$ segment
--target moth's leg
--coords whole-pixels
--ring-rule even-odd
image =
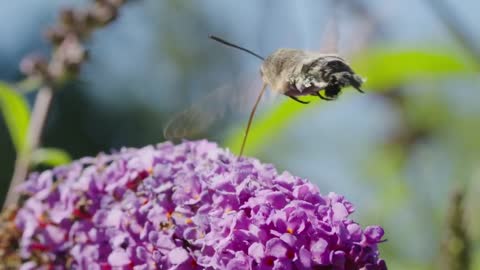
[[[354,87],[357,91],[361,93],[365,93],[361,88],[357,87],[354,86]]]
[[[331,101],[335,99],[336,98],[332,98],[328,97],[330,98],[325,97],[320,94],[320,90],[318,93],[317,91],[314,95],[318,96],[319,98],[327,101]]]
[[[336,96],[328,96],[327,98],[332,101],[333,100],[337,100],[338,99],[338,95],[334,95]]]
[[[294,96],[287,96],[290,98],[302,104],[308,104],[311,103],[307,101],[303,101]]]

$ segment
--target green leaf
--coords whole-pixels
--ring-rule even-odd
[[[251,155],[258,152],[260,149],[268,140],[273,135],[284,128],[302,112],[306,109],[305,105],[294,101],[286,100],[268,112],[262,115],[257,115],[253,121],[248,138],[247,139],[246,146],[244,152],[245,155]],[[225,141],[225,145],[235,153],[239,153],[245,130],[246,121],[242,127],[237,127],[229,138]],[[309,105],[315,106],[321,104],[316,100],[309,97],[301,98],[303,100],[312,102]]]
[[[378,48],[377,49],[360,54],[353,58],[352,66],[357,73],[368,79],[364,87],[365,89],[377,91],[387,90],[387,88],[399,85],[409,81],[420,79],[441,79],[445,76],[464,73],[475,73],[476,67],[466,59],[451,50],[445,49],[409,49],[397,50]]]
[[[368,79],[364,87],[367,92],[376,91],[382,91],[387,89],[407,82],[411,80],[428,78],[433,79],[441,79],[452,74],[471,73],[475,72],[476,67],[467,60],[454,53],[448,49],[413,49],[391,50],[379,48],[361,54],[356,57],[353,57],[352,66],[355,71],[363,77]],[[250,132],[245,151],[245,155],[252,155],[259,152],[275,134],[279,134],[299,115],[313,106],[318,106],[323,102],[313,102],[307,106],[288,100],[273,108],[265,114],[256,118],[253,123]],[[238,154],[244,133],[244,126],[235,129],[231,136],[227,138],[224,144]]]
[[[31,158],[32,165],[44,165],[48,166],[53,167],[69,163],[71,162],[71,158],[69,154],[65,151],[61,149],[53,148],[41,148],[34,151]]]
[[[30,119],[30,111],[28,104],[26,100],[23,96],[18,93],[8,85],[4,83],[0,82],[0,109],[2,113],[4,118],[11,137],[14,144],[17,152],[22,152],[25,148],[27,132]]]

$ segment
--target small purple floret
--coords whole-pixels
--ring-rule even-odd
[[[119,153],[78,160],[70,165],[39,173],[34,173],[19,190],[28,197],[16,216],[16,225],[22,232],[20,251],[24,260],[23,269],[128,269],[137,270],[160,269],[172,270],[191,269],[219,269],[223,270],[258,269],[328,269],[337,270],[374,269],[385,270],[387,265],[379,257],[378,244],[383,242],[384,230],[378,226],[361,227],[348,217],[354,210],[353,205],[336,193],[321,195],[317,187],[307,181],[286,172],[278,174],[273,166],[263,164],[252,158],[239,158],[207,141],[196,141],[176,145],[165,143],[140,149],[122,149]]]

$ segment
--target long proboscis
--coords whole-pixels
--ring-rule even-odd
[[[242,143],[239,156],[241,157],[243,154],[246,142],[249,132],[251,125],[253,121],[254,116],[259,103],[267,87],[267,84],[263,83],[262,88],[258,96],[250,114],[249,118],[245,132]]]
[[[227,41],[223,39],[213,35],[210,35],[209,38],[225,45],[241,50],[250,54],[258,58],[263,61],[265,60],[265,58],[254,52],[250,50]]]

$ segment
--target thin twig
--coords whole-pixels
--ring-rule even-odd
[[[53,90],[49,87],[44,87],[40,89],[37,95],[33,109],[32,115],[32,119],[30,129],[28,140],[29,140],[31,149],[36,149],[40,142],[41,131],[42,131],[45,124],[50,105],[53,97]]]
[[[3,207],[4,210],[9,205],[16,203],[18,199],[18,195],[14,190],[16,186],[20,184],[26,179],[29,169],[32,152],[38,148],[40,141],[43,128],[45,124],[50,106],[53,96],[53,90],[49,87],[42,87],[39,91],[36,97],[32,113],[32,118],[29,127],[27,137],[27,149],[22,153],[18,153],[15,165],[14,172]]]

